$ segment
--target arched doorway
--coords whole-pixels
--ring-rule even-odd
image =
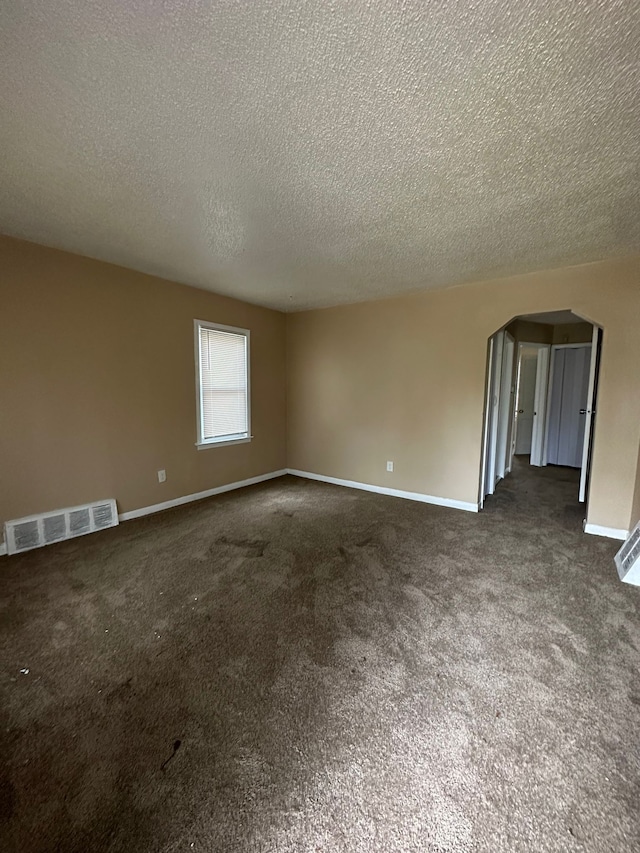
[[[568,310],[517,316],[493,334],[488,341],[487,371],[483,447],[479,501],[480,509],[516,466],[522,474],[526,466],[565,468],[569,479],[575,471],[575,502],[586,511],[594,432],[602,335],[602,328]]]

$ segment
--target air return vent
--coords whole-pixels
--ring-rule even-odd
[[[638,523],[614,558],[618,572],[620,580],[635,585],[640,585],[640,523]]]
[[[85,505],[28,517],[11,521],[5,523],[5,540],[9,554],[17,553],[86,534],[119,524],[116,503],[114,498]]]

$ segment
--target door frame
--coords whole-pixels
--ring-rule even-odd
[[[517,385],[514,400],[513,423],[513,438],[512,445],[514,454],[517,438],[517,408],[519,404],[520,383],[521,375],[520,371],[522,350],[523,346],[537,349],[536,379],[534,393],[534,409],[530,458],[541,456],[542,450],[538,424],[544,424],[546,395],[547,391],[549,356],[550,344],[546,343],[525,341],[518,341],[518,350]],[[537,465],[532,460],[531,465]]]
[[[594,418],[596,414],[600,364],[604,332],[600,326],[593,324],[592,344],[587,399],[587,407],[584,438],[581,465],[581,471],[579,489],[579,502],[587,503],[590,478],[590,473],[593,439],[595,428]]]
[[[532,449],[530,457],[530,463],[537,467],[541,466],[543,458],[543,451],[546,434],[547,402],[551,345],[545,344],[539,348],[537,363],[536,382],[534,397],[534,419],[532,431]]]
[[[504,330],[500,330],[493,337],[492,370],[490,380],[489,417],[489,434],[486,472],[485,495],[494,494],[496,482],[496,471],[498,432],[503,355],[505,336]]]
[[[488,339],[485,379],[485,390],[484,394],[485,406],[483,417],[482,448],[478,507],[482,509],[484,505],[484,500],[487,494],[486,488],[488,461],[488,448],[490,437],[491,406],[493,375],[494,343],[494,337],[493,335]]]
[[[510,469],[507,459],[509,448],[512,401],[512,387],[515,340],[505,329],[501,329],[489,338],[488,343],[485,389],[485,408],[483,422],[483,436],[480,485],[478,505],[481,510],[486,496],[494,493],[498,481],[506,476]]]
[[[510,429],[514,397],[513,390],[513,368],[515,349],[515,338],[505,330],[504,332],[497,418],[498,422],[496,441],[496,483],[510,472],[511,468],[510,439]]]
[[[580,498],[584,489],[585,523],[589,512],[589,498],[590,475],[593,459],[595,419],[597,398],[594,405],[594,398],[597,394],[604,350],[605,330],[597,321],[573,312],[593,327],[592,341],[569,344],[533,344],[541,348],[539,354],[544,351],[548,360],[547,370],[542,370],[540,399],[544,406],[544,414],[542,421],[544,425],[542,453],[544,460],[541,464],[547,465],[546,457],[547,451],[546,443],[548,416],[548,404],[552,378],[551,374],[552,364],[551,353],[553,349],[591,346],[590,380],[592,372],[594,381],[589,383],[589,395],[586,406],[591,409],[590,429],[585,428],[585,437],[581,473]],[[478,509],[483,509],[485,499],[489,492],[485,490],[487,478],[487,467],[492,410],[491,397],[494,375],[494,341],[500,333],[504,339],[507,324],[487,338],[487,352],[484,395],[485,403],[482,427],[482,450],[480,462],[480,475]],[[513,401],[514,410],[518,395],[514,394]],[[513,420],[511,423],[513,435]]]
[[[592,347],[592,342],[582,342],[570,344],[557,344],[551,345],[549,369],[545,403],[544,437],[542,455],[542,466],[548,466],[548,434],[550,415],[550,404],[553,385],[554,373],[554,360],[553,355],[554,351],[562,349],[575,349],[588,347]],[[598,327],[593,323],[594,332]],[[591,357],[593,361],[593,351],[592,350]]]

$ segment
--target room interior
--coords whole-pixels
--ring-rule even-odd
[[[0,692],[0,846],[3,850],[278,851],[636,851],[638,847],[640,604],[638,586],[620,581],[613,557],[640,520],[640,262],[638,142],[638,16],[632,5],[496,0],[483,4],[195,4],[89,6],[45,1],[36,8],[21,2],[1,9],[0,316],[0,651],[4,676]],[[230,336],[244,385],[212,428],[222,395],[205,400],[205,369],[219,369],[209,350]],[[73,532],[69,512],[111,501],[110,523]],[[31,524],[39,540],[20,540],[14,522]]]

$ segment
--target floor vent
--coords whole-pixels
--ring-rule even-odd
[[[5,539],[8,554],[14,554],[118,525],[118,515],[115,499],[110,499],[85,505],[23,518],[11,521],[5,523]]]
[[[618,572],[621,581],[635,585],[640,585],[640,523],[638,523],[614,558]]]

